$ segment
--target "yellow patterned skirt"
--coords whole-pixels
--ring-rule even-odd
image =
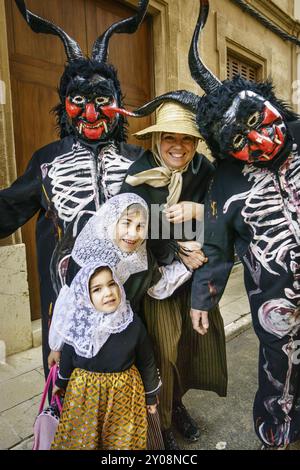
[[[140,375],[136,367],[132,367],[124,372],[114,373],[98,373],[90,372],[80,369],[74,369],[67,388],[61,417],[51,450],[146,450],[147,430],[147,425],[145,393]]]

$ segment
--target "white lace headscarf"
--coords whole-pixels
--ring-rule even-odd
[[[105,263],[98,262],[87,265],[79,271],[73,280],[70,287],[66,285],[62,288],[56,302],[53,314],[54,321],[49,334],[59,335],[62,341],[72,346],[78,355],[86,358],[90,358],[96,355],[112,334],[118,333],[126,329],[133,319],[133,313],[129,303],[126,300],[125,292],[123,287],[112,268]],[[113,278],[120,288],[121,298],[120,304],[115,312],[111,313],[105,313],[97,310],[94,306],[90,297],[89,287],[90,279],[98,267],[108,267],[111,269]],[[51,343],[51,336],[49,340]]]
[[[131,275],[148,269],[148,260],[145,240],[133,253],[127,253],[120,250],[114,239],[116,226],[121,216],[128,207],[134,204],[138,204],[143,207],[147,216],[146,224],[148,227],[149,215],[149,211],[146,202],[138,195],[131,193],[124,193],[113,197],[106,202],[86,224],[80,233],[77,238],[71,254],[76,263],[82,267],[91,262],[104,262],[113,267],[121,283],[124,284]]]

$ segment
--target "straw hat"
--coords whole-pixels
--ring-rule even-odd
[[[159,132],[165,132],[187,134],[201,139],[201,136],[196,125],[195,114],[188,110],[178,103],[172,102],[165,102],[159,107],[157,111],[156,124],[148,127],[134,134],[138,139],[148,138],[150,133]]]

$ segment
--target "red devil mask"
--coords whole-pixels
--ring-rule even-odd
[[[112,137],[114,131],[119,123],[119,118],[120,114],[127,116],[131,115],[131,113],[117,106],[117,96],[113,84],[110,80],[104,79],[99,75],[95,75],[89,79],[83,79],[79,76],[76,76],[69,87],[67,96],[65,100],[65,106],[68,117],[70,118],[73,129],[83,139],[95,141],[100,140],[107,140]]]
[[[237,96],[230,107],[226,112],[219,128],[219,140],[222,148],[235,158],[248,163],[265,162],[272,160],[284,146],[287,130],[282,117],[278,110],[262,97],[250,91],[242,91]]]

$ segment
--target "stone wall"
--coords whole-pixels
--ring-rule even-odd
[[[27,278],[27,274],[25,248],[25,244],[19,244],[12,246],[0,247],[0,277],[1,281],[0,286],[0,341],[4,342],[7,356],[32,347],[32,338],[29,297]]]

